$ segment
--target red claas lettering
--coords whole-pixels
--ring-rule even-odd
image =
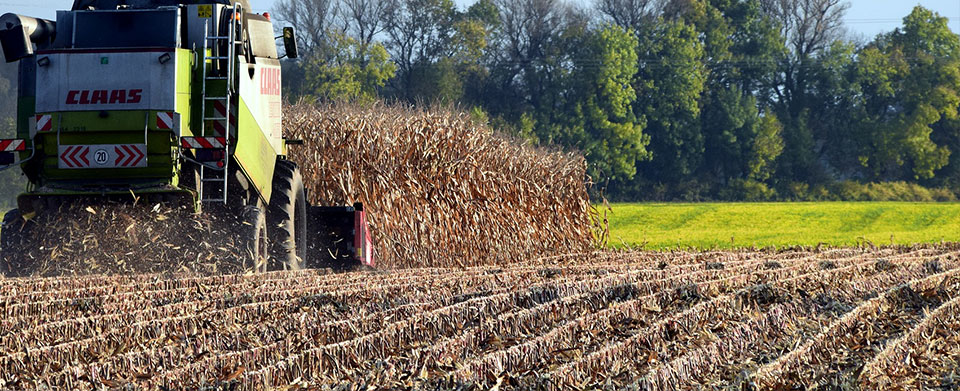
[[[143,89],[133,89],[129,90],[121,89],[119,90],[72,90],[68,91],[65,102],[68,105],[93,105],[116,104],[136,104],[142,101]]]
[[[122,104],[126,103],[126,92],[121,90],[114,90],[111,91],[109,103],[112,104]]]
[[[76,90],[73,90],[68,92],[67,98],[66,100],[66,104],[70,105],[74,105],[79,104],[78,95],[79,97],[80,91]]]
[[[261,93],[267,95],[280,95],[280,69],[268,68],[263,68],[260,73],[260,81]]]
[[[95,90],[92,95],[91,104],[108,104],[108,91],[104,90]]]

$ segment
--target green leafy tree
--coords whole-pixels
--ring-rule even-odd
[[[815,85],[816,74],[823,72],[824,57],[835,43],[844,39],[843,19],[849,6],[847,0],[760,0],[761,9],[777,26],[787,49],[777,62],[778,67],[768,85],[770,101],[784,127],[785,148],[778,165],[783,182],[795,181],[818,182],[826,180],[820,158],[817,130],[829,126],[829,111],[823,110],[822,103],[827,101],[828,95],[820,92]]]
[[[749,137],[755,125],[757,116],[755,101],[749,97],[744,97],[737,88],[711,90],[707,93],[702,119],[702,126],[706,140],[705,161],[702,174],[716,178],[739,178],[745,176],[744,157],[748,150]]]
[[[811,149],[815,151],[816,165],[827,177],[825,181],[817,179],[820,183],[838,178],[854,178],[863,177],[862,168],[855,152],[863,141],[851,130],[857,128],[861,121],[856,102],[861,93],[860,87],[856,80],[855,71],[857,60],[857,47],[851,42],[837,40],[819,56],[817,66],[809,72],[812,93],[807,95],[808,115],[809,120],[806,125],[810,131],[805,133],[813,137]]]
[[[776,160],[780,155],[784,149],[784,145],[782,137],[782,126],[774,114],[767,114],[759,119],[756,128],[756,133],[753,138],[751,147],[747,159],[747,178],[757,181],[765,181],[771,178],[774,173],[774,165]]]
[[[645,107],[645,116],[650,122],[647,132],[652,138],[653,161],[641,165],[644,182],[625,187],[623,191],[632,193],[660,182],[674,196],[687,192],[700,181],[719,183],[751,177],[757,166],[762,166],[764,180],[772,177],[775,165],[772,160],[756,158],[755,149],[764,125],[779,125],[775,115],[762,115],[769,98],[756,99],[765,94],[777,68],[777,62],[787,52],[776,24],[763,10],[760,0],[691,0],[687,1],[619,0],[602,0],[597,2],[597,9],[611,21],[634,28],[641,40],[641,58],[659,59],[642,62],[638,85],[647,84],[638,102]],[[687,195],[697,198],[697,190]]]
[[[681,7],[673,6],[671,10],[677,17],[690,21],[700,33],[704,48],[708,73],[702,104],[700,126],[705,140],[704,159],[699,177],[722,182],[734,179],[751,178],[762,181],[771,178],[774,164],[765,158],[755,161],[754,148],[766,126],[781,127],[775,115],[762,115],[766,101],[755,98],[764,92],[763,86],[768,83],[776,69],[776,60],[785,54],[785,48],[775,25],[762,11],[758,0],[703,0],[688,3]],[[756,178],[756,164],[762,164],[763,178]]]
[[[641,167],[645,176],[659,179],[665,182],[676,182],[689,177],[702,163],[704,148],[704,138],[700,128],[701,96],[705,88],[707,71],[704,65],[704,47],[698,38],[698,33],[693,27],[680,21],[661,20],[652,30],[647,29],[639,35],[640,70],[633,83],[640,96],[636,103],[636,112],[647,118],[647,133],[651,137],[650,148],[654,159]]]
[[[957,118],[957,108],[960,104],[960,39],[949,30],[946,19],[918,5],[904,20],[904,26],[878,38],[860,52],[857,75],[863,90],[862,105],[865,116],[860,134],[867,140],[862,150],[861,161],[879,179],[928,179],[948,163],[951,151],[945,145],[938,145],[931,139],[935,124]]]
[[[309,58],[302,65],[306,76],[305,89],[308,94],[327,100],[347,100],[372,101],[377,98],[377,90],[395,75],[396,67],[390,60],[386,49],[379,43],[364,46],[354,39],[341,34],[331,33],[329,43],[330,49]]]
[[[632,179],[636,173],[637,163],[651,157],[646,148],[651,139],[643,133],[644,119],[635,115],[633,106],[638,96],[631,83],[638,71],[637,38],[630,32],[616,26],[609,26],[601,30],[588,34],[575,59],[575,67],[571,75],[572,82],[568,93],[571,98],[556,117],[560,120],[553,128],[560,130],[554,138],[566,145],[581,148],[590,164],[589,173],[593,179],[599,181]]]

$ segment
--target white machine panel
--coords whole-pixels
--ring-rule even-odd
[[[39,113],[70,111],[136,110],[159,110],[174,111],[176,107],[176,53],[175,49],[95,50],[71,50],[40,52],[37,56],[37,97],[36,108]]]
[[[240,96],[246,104],[265,135],[278,152],[282,147],[282,111],[281,88],[281,69],[278,60],[258,58],[256,65],[248,64],[241,60],[240,65]],[[254,70],[251,77],[249,70],[252,66]]]

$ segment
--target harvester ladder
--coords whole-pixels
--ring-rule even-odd
[[[230,161],[230,153],[234,140],[231,116],[233,115],[231,99],[235,92],[234,80],[235,76],[236,46],[243,43],[237,40],[238,15],[242,15],[242,8],[238,5],[232,8],[226,6],[225,11],[232,10],[227,36],[223,36],[216,32],[211,33],[209,20],[205,24],[203,46],[203,73],[201,115],[201,137],[221,137],[225,138],[224,149],[224,159],[222,167],[211,167],[205,164],[200,165],[200,176],[197,188],[201,203],[227,203]],[[224,81],[223,95],[214,95],[208,92],[208,83]],[[208,104],[215,105],[222,102],[223,112],[210,116],[207,109]],[[222,134],[218,135],[207,123],[222,123]],[[214,64],[217,65],[212,73],[208,67]],[[222,46],[226,46],[226,53],[221,53]],[[221,45],[224,40],[228,45]],[[222,65],[225,64],[225,73]]]

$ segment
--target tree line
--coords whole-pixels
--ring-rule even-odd
[[[949,30],[946,18],[919,6],[903,19],[902,26],[864,42],[847,34],[843,20],[848,4],[841,0],[596,0],[584,7],[558,0],[480,0],[462,10],[450,0],[280,0],[274,16],[299,32],[301,59],[285,62],[285,94],[291,99],[372,101],[378,99],[416,104],[455,104],[504,132],[534,143],[581,151],[586,157],[596,190],[619,200],[874,199],[905,192],[904,198],[954,199],[960,184],[960,126],[960,39]]]

